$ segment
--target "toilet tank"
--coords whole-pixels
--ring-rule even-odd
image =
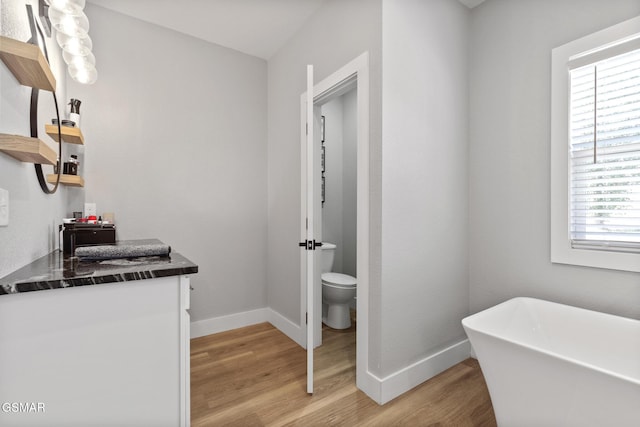
[[[322,250],[321,255],[322,269],[322,273],[331,272],[333,267],[336,245],[328,242],[323,242],[321,248]]]

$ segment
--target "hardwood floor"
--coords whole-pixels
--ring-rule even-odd
[[[266,323],[191,340],[191,414],[193,426],[318,426],[333,425],[358,426],[497,426],[488,392],[477,361],[468,359],[384,405],[379,405],[355,387],[355,327],[342,332],[323,327],[323,345],[316,350],[315,388],[313,396],[306,394],[306,351],[271,325]]]

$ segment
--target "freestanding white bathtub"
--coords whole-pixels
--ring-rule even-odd
[[[531,298],[515,298],[463,319],[462,324],[476,353],[489,390],[497,421],[500,427],[595,426],[640,426],[640,321]]]

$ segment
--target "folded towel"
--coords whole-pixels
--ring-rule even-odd
[[[169,245],[161,244],[141,244],[137,245],[102,245],[77,247],[74,255],[83,260],[101,260],[123,258],[145,257],[152,256],[169,256],[171,249]]]

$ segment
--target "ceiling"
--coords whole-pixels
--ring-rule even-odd
[[[461,3],[470,8],[473,8],[484,2],[486,0],[459,0]]]
[[[326,0],[86,0],[93,4],[192,36],[206,41],[227,47],[247,54],[268,60],[295,34]],[[458,0],[471,9],[485,0]]]
[[[268,59],[282,47],[304,24],[326,0],[87,0],[99,6],[183,33],[251,55]]]

